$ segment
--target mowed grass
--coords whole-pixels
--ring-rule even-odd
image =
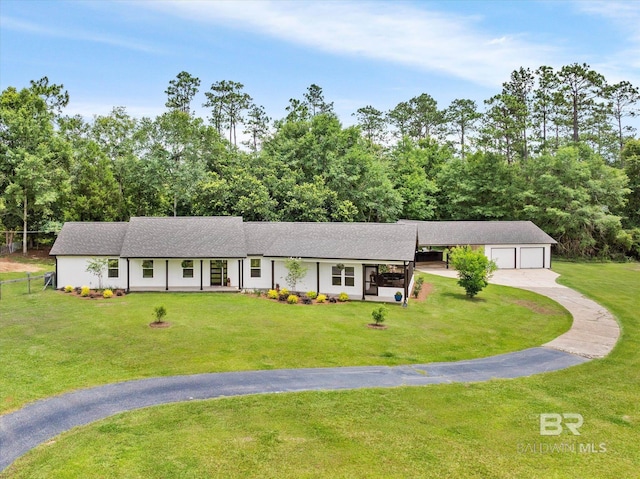
[[[73,389],[138,378],[193,373],[292,368],[366,365],[392,365],[478,358],[539,345],[568,330],[571,320],[567,311],[547,298],[511,288],[490,287],[475,300],[466,299],[461,288],[448,278],[428,277],[434,290],[425,302],[413,302],[405,309],[396,304],[388,304],[387,331],[367,329],[375,304],[359,302],[318,305],[290,305],[242,294],[204,293],[137,293],[110,299],[85,299],[50,290],[42,292],[41,279],[28,295],[26,283],[5,285],[0,305],[0,412],[16,409],[27,402]],[[150,329],[154,308],[164,304],[171,327],[164,329]],[[21,276],[15,273],[3,277]]]
[[[640,469],[640,327],[638,316],[640,309],[640,267],[636,264],[573,264],[556,262],[554,268],[563,275],[561,282],[582,291],[611,310],[623,326],[622,338],[610,356],[562,371],[525,378],[470,384],[252,396],[168,405],[118,415],[72,431],[24,456],[4,474],[8,478],[91,477],[114,478],[241,478],[355,477],[380,478],[636,478]],[[539,413],[581,413],[585,419],[579,435],[539,436]]]

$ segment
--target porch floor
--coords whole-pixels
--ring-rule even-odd
[[[129,292],[231,292],[236,293],[240,291],[239,288],[231,286],[230,287],[222,286],[204,286],[201,290],[199,286],[170,286],[167,291],[163,285],[162,287],[146,287],[142,288],[136,287],[131,287]]]
[[[384,297],[372,295],[365,295],[365,297],[364,301],[367,302],[389,303],[396,303],[401,306],[403,303],[403,301],[397,302],[394,297]]]

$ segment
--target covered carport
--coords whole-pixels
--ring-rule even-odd
[[[499,269],[539,269],[551,267],[551,247],[556,241],[530,221],[418,221],[403,220],[399,222],[416,224],[418,236],[416,258],[418,264],[428,263],[432,266],[448,267],[445,250],[456,246],[469,245],[474,248],[482,248],[487,257],[496,262]]]

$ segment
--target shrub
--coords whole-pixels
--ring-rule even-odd
[[[422,276],[418,276],[416,280],[416,284],[422,285],[424,282],[424,277]]]
[[[422,288],[422,283],[420,283],[416,282],[416,283],[414,286],[413,293],[413,297],[416,298],[417,298]]]
[[[317,303],[322,303],[326,302],[327,298],[327,296],[323,294],[319,294],[316,299]]]
[[[372,311],[371,315],[376,324],[378,325],[384,322],[386,318],[387,310],[384,306],[380,306],[379,308],[376,308]]]
[[[70,293],[74,290],[73,286],[69,285],[68,285],[64,287],[64,292],[66,293]]]
[[[166,308],[163,306],[159,306],[154,308],[154,315],[156,319],[155,321],[156,323],[160,323],[162,322],[164,317],[166,316],[167,312]]]
[[[338,301],[343,302],[345,302],[349,300],[349,297],[347,293],[345,292],[341,292],[338,297]]]
[[[113,291],[110,289],[105,289],[103,293],[103,297],[106,299],[113,297]]]
[[[473,250],[468,246],[462,247],[456,247],[451,250],[449,257],[453,266],[458,272],[458,284],[464,288],[468,297],[472,298],[488,285],[488,281],[497,267],[494,261],[490,261],[481,250]]]
[[[288,300],[289,295],[288,293],[284,293],[280,292],[278,298],[278,300],[283,302]]]
[[[318,295],[317,294],[315,291],[310,291],[306,293],[306,297],[312,300],[317,298]]]
[[[117,291],[116,292],[116,296],[121,297],[119,296],[123,296],[123,292],[119,290]]]
[[[261,297],[262,295],[262,291],[259,289],[254,289],[253,292],[253,294],[257,296],[257,297]]]
[[[88,297],[90,293],[90,288],[87,286],[82,286],[81,288],[80,295],[83,297]]]
[[[299,299],[298,296],[292,294],[287,297],[287,302],[290,304],[297,304]]]
[[[267,297],[270,299],[278,299],[279,294],[278,293],[276,290],[270,289],[267,293]]]
[[[308,297],[304,297],[303,299],[302,297],[302,303],[306,305],[308,305],[312,304],[312,299]]]
[[[287,288],[283,288],[279,290],[279,294],[283,294],[288,296],[289,294],[289,290]]]
[[[330,297],[329,300],[330,303],[336,303],[337,301],[335,297]]]

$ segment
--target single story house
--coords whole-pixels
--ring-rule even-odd
[[[531,221],[418,221],[400,220],[400,224],[412,224],[417,227],[418,245],[418,251],[416,255],[416,262],[443,260],[442,249],[462,245],[467,245],[484,248],[485,255],[496,263],[499,269],[518,269],[551,268],[551,246],[558,243]]]
[[[307,274],[296,283],[295,291],[315,291],[335,296],[344,291],[353,299],[391,298],[399,290],[406,299],[412,287],[414,263],[426,260],[442,260],[443,248],[459,245],[483,246],[485,254],[502,268],[550,268],[553,239],[529,221],[400,221],[396,223],[328,223],[244,222],[241,217],[133,217],[127,222],[65,222],[50,252],[56,259],[57,284],[61,287],[68,285],[98,287],[98,278],[87,270],[88,262],[98,257],[107,260],[101,285],[131,291],[195,291],[271,289],[288,286],[286,260],[292,257],[301,259]]]
[[[129,291],[191,291],[272,289],[278,286],[287,288],[285,261],[291,257],[300,258],[308,273],[296,284],[296,291],[314,291],[334,295],[345,292],[353,299],[391,298],[396,291],[402,291],[405,300],[411,288],[417,235],[415,225],[395,223],[321,223],[243,222],[242,217],[132,217],[129,222],[100,223],[80,222],[65,223],[49,253],[56,258],[57,284],[61,287],[68,285],[98,287],[98,277],[86,271],[88,262],[97,257],[108,260],[102,282],[103,286],[125,289]]]

